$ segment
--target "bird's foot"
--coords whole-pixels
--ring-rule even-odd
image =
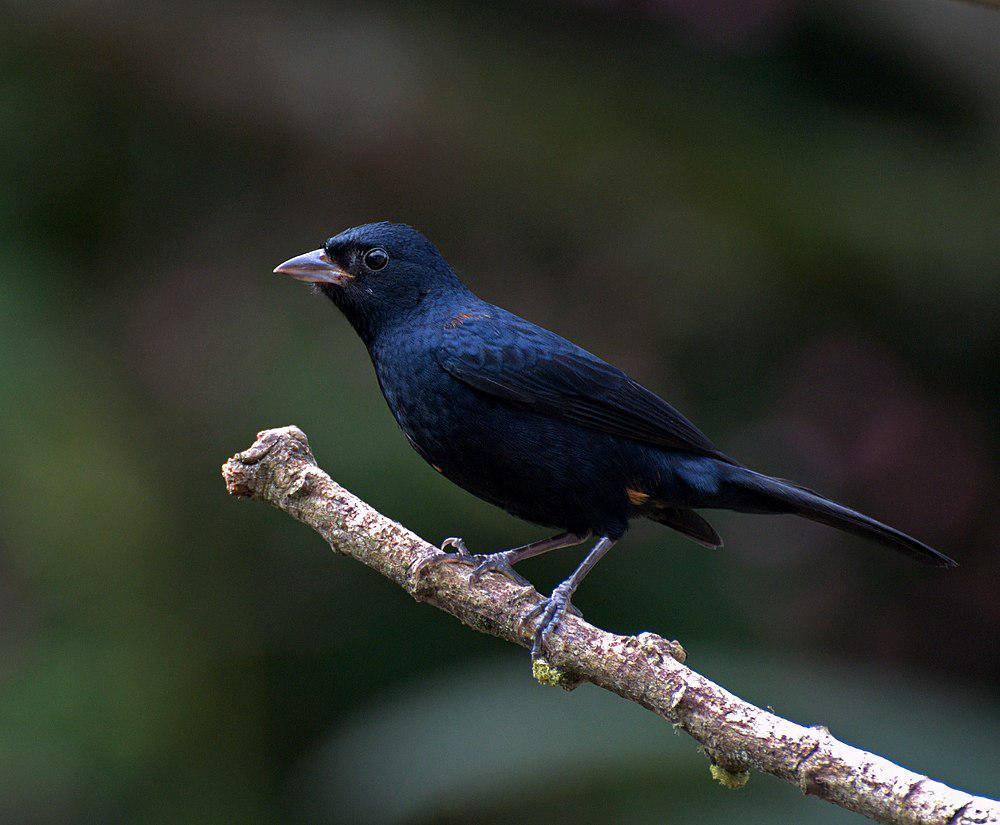
[[[411,578],[418,578],[430,567],[446,563],[463,563],[475,566],[470,575],[470,581],[476,584],[485,573],[494,572],[502,574],[520,586],[531,586],[529,582],[515,571],[510,563],[511,551],[506,551],[490,554],[472,554],[468,550],[462,538],[451,537],[444,540],[441,546],[442,554],[427,557],[416,563],[410,571]],[[450,546],[456,549],[455,553],[444,552],[445,548]]]
[[[470,556],[469,560],[477,563],[470,575],[470,582],[477,583],[483,575],[489,572],[493,572],[503,575],[515,583],[523,587],[528,587],[532,586],[530,582],[515,571],[510,562],[512,551],[502,551],[497,553]]]
[[[544,650],[551,636],[558,628],[561,622],[567,613],[580,617],[583,615],[571,604],[572,589],[566,581],[555,588],[550,596],[541,602],[525,615],[521,622],[522,626],[528,623],[537,617],[538,621],[531,652],[532,658],[536,659],[543,654]]]

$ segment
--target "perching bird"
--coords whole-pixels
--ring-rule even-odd
[[[710,548],[723,545],[720,536],[696,510],[721,508],[750,513],[794,514],[885,544],[927,564],[951,568],[956,562],[908,535],[795,484],[751,471],[722,453],[676,409],[618,369],[567,340],[477,297],[463,284],[432,243],[410,226],[381,222],[349,229],[329,239],[321,248],[284,262],[273,271],[316,284],[342,311],[366,345],[388,406],[412,446],[434,469],[468,491],[522,519],[564,531],[552,538],[488,555],[471,555],[460,538],[444,541],[458,550],[437,559],[475,563],[474,579],[492,570],[527,584],[511,567],[525,558],[597,538],[582,563],[529,618],[541,614],[532,653],[538,655],[564,615],[581,580],[626,532],[631,519],[644,517],[666,525]]]

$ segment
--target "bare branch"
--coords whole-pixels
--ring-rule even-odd
[[[570,689],[585,680],[639,704],[687,732],[702,745],[712,761],[713,775],[725,784],[739,788],[751,768],[776,776],[811,794],[881,822],[915,825],[981,825],[1000,822],[1000,802],[962,792],[835,739],[825,728],[800,726],[744,701],[685,666],[682,646],[650,633],[624,637],[603,631],[569,615],[549,643],[549,661],[535,663],[535,678]],[[457,564],[431,566],[417,581],[408,574],[415,563],[440,551],[340,487],[317,465],[303,432],[294,426],[260,432],[252,448],[231,458],[222,469],[230,494],[271,503],[316,530],[338,552],[355,558],[400,585],[415,598],[449,612],[471,627],[529,648],[534,628],[520,626],[520,618],[543,597],[531,587],[521,588],[502,576],[490,574],[474,585],[469,582],[469,566]]]

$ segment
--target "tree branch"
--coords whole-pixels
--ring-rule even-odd
[[[685,666],[682,646],[650,633],[624,637],[606,632],[568,615],[550,641],[547,661],[536,662],[535,675],[541,681],[570,689],[585,680],[637,703],[690,734],[710,756],[713,776],[733,788],[744,784],[751,767],[799,786],[803,791],[882,822],[915,825],[981,825],[1000,822],[1000,803],[952,788],[835,739],[824,727],[803,727],[749,704]],[[317,466],[304,433],[294,426],[260,432],[252,447],[228,460],[222,470],[230,494],[271,503],[314,529],[338,552],[357,559],[403,587],[413,597],[447,611],[471,627],[528,648],[532,643],[533,627],[521,627],[520,618],[543,598],[534,588],[521,588],[502,576],[490,574],[472,586],[467,564],[433,565],[415,581],[408,573],[416,562],[441,552],[342,488]]]

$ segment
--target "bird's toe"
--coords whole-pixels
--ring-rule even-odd
[[[454,547],[459,557],[469,557],[472,555],[468,550],[462,537],[448,537],[440,545],[441,552],[445,552],[447,547]]]
[[[537,617],[538,623],[536,628],[531,652],[532,658],[537,658],[542,655],[551,635],[557,631],[566,614],[570,613],[579,617],[580,613],[570,602],[571,591],[561,585],[555,588],[551,596],[541,602],[525,615],[522,624],[526,624]]]
[[[455,537],[449,537],[442,542],[440,553],[423,557],[411,566],[408,572],[410,580],[416,581],[426,574],[428,570],[447,563],[458,563],[471,564],[476,557],[469,553],[462,538]],[[456,553],[448,553],[443,549],[450,546],[456,547]]]
[[[510,562],[509,552],[506,551],[485,555],[471,557],[478,562],[470,575],[470,581],[476,583],[487,573],[492,572],[500,574],[522,587],[528,587],[532,586],[530,582],[515,571]]]

